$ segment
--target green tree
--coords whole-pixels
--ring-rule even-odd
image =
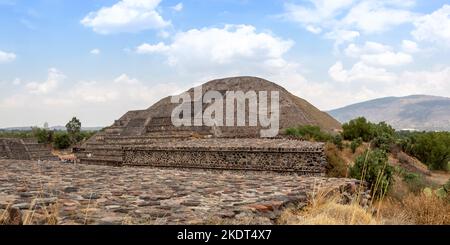
[[[349,140],[353,140],[359,138],[361,138],[366,142],[370,141],[373,138],[374,134],[373,124],[367,121],[367,119],[363,117],[359,117],[347,123],[343,124],[343,135],[344,139]]]
[[[73,117],[66,125],[67,132],[71,135],[75,135],[81,131],[81,124],[80,120],[75,117]]]

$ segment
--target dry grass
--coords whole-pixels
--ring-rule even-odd
[[[391,221],[388,223],[399,224],[435,225],[450,225],[450,204],[448,200],[442,199],[434,195],[426,195],[422,193],[418,195],[409,194],[400,201],[396,201],[392,199],[386,200],[380,205],[379,214],[383,219]]]
[[[299,209],[289,209],[284,211],[278,220],[277,224],[296,225],[375,225],[382,223],[374,217],[370,212],[359,205],[358,203],[342,204],[338,195],[334,195],[328,192],[316,193],[314,196],[306,207]]]
[[[325,148],[325,153],[327,158],[327,162],[329,163],[327,174],[328,177],[348,177],[348,171],[350,162],[346,161],[342,155],[342,151],[339,150],[336,145],[328,143]]]

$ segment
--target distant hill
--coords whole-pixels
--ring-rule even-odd
[[[384,121],[390,124],[398,130],[404,129],[434,131],[450,131],[450,98],[424,95],[414,95],[405,97],[387,97],[368,101],[351,105],[327,112],[342,123],[347,122],[352,119],[362,116],[366,117],[369,121],[376,122]]]
[[[14,127],[4,128],[0,128],[0,130],[7,131],[28,131],[32,130],[32,127],[30,126],[26,127]],[[84,131],[98,131],[102,129],[104,127],[82,127],[81,130]],[[67,129],[63,126],[53,126],[48,128],[50,129],[48,130],[64,131]]]

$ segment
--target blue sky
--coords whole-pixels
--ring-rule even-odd
[[[308,100],[322,110],[326,110],[378,97],[417,94],[450,96],[450,1],[390,0],[297,0],[284,1],[254,0],[86,0],[81,1],[59,0],[0,0],[0,121],[0,127],[50,124],[62,125],[73,116],[79,117],[86,126],[104,126],[110,124],[128,110],[146,108],[161,98],[215,78],[242,75],[259,76],[278,83],[297,95]]]

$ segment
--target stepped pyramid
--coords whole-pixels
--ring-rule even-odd
[[[59,160],[56,156],[52,155],[50,148],[47,145],[38,143],[36,139],[20,139],[0,138],[0,158],[22,160]]]
[[[129,111],[119,119],[111,126],[94,136],[79,148],[74,149],[77,157],[81,163],[119,166],[126,165],[139,165],[164,167],[200,168],[249,170],[288,171],[307,174],[323,173],[326,162],[323,152],[323,145],[319,143],[304,142],[293,140],[260,138],[261,125],[240,127],[232,126],[187,126],[177,127],[173,126],[171,119],[172,112],[178,104],[171,103],[171,97],[166,97],[145,110]],[[209,91],[217,91],[223,95],[228,91],[269,91],[279,91],[280,119],[280,133],[286,128],[301,125],[317,125],[322,129],[330,132],[340,130],[341,126],[334,118],[316,108],[306,101],[293,95],[279,85],[257,77],[232,77],[208,82],[202,85],[203,94]],[[194,87],[187,92],[194,95]],[[203,104],[203,110],[210,106]]]

